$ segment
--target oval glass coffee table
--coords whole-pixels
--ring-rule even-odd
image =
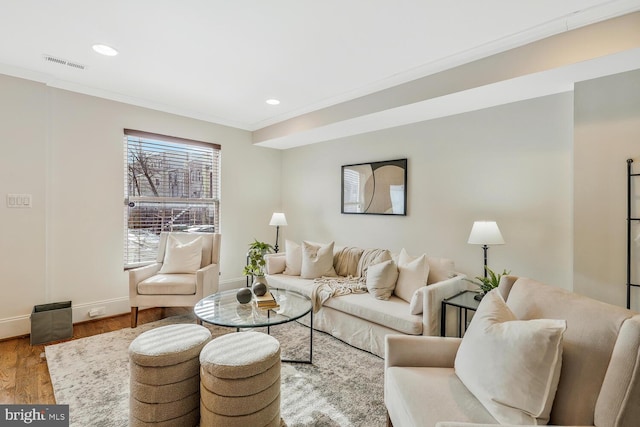
[[[245,304],[239,303],[236,298],[237,289],[227,290],[210,295],[202,299],[195,305],[194,310],[197,317],[204,322],[220,326],[239,329],[266,327],[269,335],[271,326],[279,325],[297,320],[310,313],[309,342],[309,360],[283,360],[283,362],[312,363],[313,337],[313,315],[311,299],[299,292],[269,287],[269,289],[280,307],[272,309],[259,308],[254,300]]]

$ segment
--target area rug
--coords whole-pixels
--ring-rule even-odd
[[[383,400],[383,360],[371,354],[352,347],[322,332],[313,331],[313,364],[283,363],[281,374],[281,416],[288,427],[336,426],[362,426],[373,427],[386,425],[386,416]],[[155,327],[176,323],[195,322],[192,316],[176,316],[155,322],[141,325],[134,329],[129,328],[45,347],[46,357],[57,403],[70,405],[70,427],[128,427],[129,399],[129,383],[128,346],[137,335]],[[309,328],[293,322],[271,328],[271,334],[280,341],[283,358],[296,360],[308,358],[309,346]],[[213,337],[236,331],[232,329],[209,326]]]

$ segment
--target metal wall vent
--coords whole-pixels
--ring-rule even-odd
[[[44,60],[48,62],[52,62],[61,65],[65,65],[74,68],[82,70],[83,70],[87,67],[85,65],[70,61],[50,55],[44,54],[43,56]]]

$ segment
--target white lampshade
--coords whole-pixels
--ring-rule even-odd
[[[493,245],[506,244],[495,221],[475,221],[472,228],[468,241],[469,244]]]
[[[274,212],[271,219],[269,225],[274,226],[288,226],[285,215],[284,213],[280,213]]]

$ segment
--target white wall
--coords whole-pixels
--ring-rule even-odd
[[[626,304],[626,278],[627,158],[633,159],[634,173],[640,173],[640,70],[629,72],[576,84],[575,93],[575,213],[574,270],[576,291],[621,306]],[[632,281],[637,284],[640,279],[640,245],[632,240]],[[631,216],[640,217],[640,177],[633,180],[634,208]],[[632,308],[640,311],[640,289],[632,289]],[[634,239],[640,232],[639,223],[634,221],[632,235]]]
[[[409,253],[452,257],[460,271],[472,276],[482,275],[482,248],[466,244],[473,220],[492,219],[497,221],[507,245],[490,247],[489,266],[496,270],[509,269],[514,274],[531,277],[568,289],[572,289],[572,171],[573,97],[570,92],[343,139],[289,150],[283,155],[283,203],[290,226],[285,228],[285,238],[297,240],[335,241],[340,244],[368,247],[384,247],[397,252],[404,246]],[[340,215],[340,167],[345,164],[394,159],[408,157],[408,216]]]
[[[280,209],[280,151],[252,146],[249,132],[57,89],[20,79],[0,75],[1,150],[0,165],[0,273],[3,297],[0,301],[0,338],[29,332],[29,315],[34,304],[72,299],[74,310],[74,321],[86,320],[88,310],[95,306],[105,306],[109,315],[128,311],[128,280],[123,268],[123,127],[222,144],[221,230],[222,234],[221,272],[223,285],[231,286],[244,280],[242,273],[248,243],[255,237],[262,240],[273,239],[274,230],[268,224],[272,212]],[[33,195],[33,209],[8,209],[4,200],[7,193],[28,193]]]

